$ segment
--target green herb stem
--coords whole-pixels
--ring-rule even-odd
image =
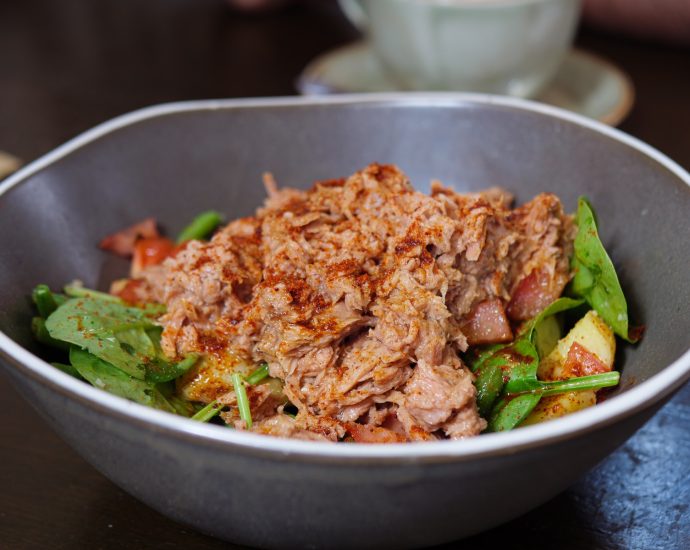
[[[505,395],[517,395],[531,393],[537,393],[541,395],[551,395],[574,391],[594,390],[609,387],[616,386],[619,382],[621,374],[617,371],[556,381],[520,380],[515,383],[509,381],[505,387]]]
[[[262,381],[269,376],[269,371],[267,363],[263,363],[260,367],[255,370],[246,377],[245,380],[248,385],[255,385]]]
[[[232,380],[236,396],[238,410],[239,410],[240,417],[245,423],[248,430],[252,427],[252,422],[251,413],[248,396],[243,382],[242,377],[239,373],[232,373]]]
[[[620,373],[617,371],[610,372],[594,375],[579,377],[566,380],[550,382],[542,382],[540,393],[545,396],[574,391],[594,390],[618,385],[620,378]]]
[[[202,422],[207,422],[220,413],[224,405],[219,403],[215,400],[201,409],[195,414],[191,416],[191,420]]]

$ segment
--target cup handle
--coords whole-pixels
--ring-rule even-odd
[[[366,31],[368,27],[368,17],[359,0],[338,0],[341,9],[348,19],[362,32]]]

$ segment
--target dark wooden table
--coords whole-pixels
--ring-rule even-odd
[[[0,146],[28,162],[89,127],[121,113],[159,102],[204,98],[283,95],[295,93],[294,80],[305,64],[318,53],[356,38],[356,33],[329,0],[315,0],[269,16],[244,16],[231,12],[221,0],[3,0],[0,4]],[[564,493],[542,507],[502,527],[463,542],[463,547],[485,549],[499,547],[542,549],[653,549],[690,548],[690,385],[617,452]],[[228,545],[191,531],[157,514],[115,487],[65,445],[0,376],[0,548],[222,548]],[[579,46],[609,58],[630,74],[637,89],[637,103],[622,128],[663,151],[690,169],[690,51],[586,32],[577,37]]]

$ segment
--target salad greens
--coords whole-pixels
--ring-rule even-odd
[[[489,417],[487,431],[496,432],[510,430],[519,425],[530,413],[534,409],[541,399],[541,395],[536,393],[527,393],[513,397],[505,396],[500,399],[493,408]]]
[[[536,375],[541,357],[538,352],[535,340],[542,324],[553,315],[580,307],[585,302],[569,298],[559,298],[532,319],[524,324],[514,341],[508,344],[495,344],[479,350],[477,355],[466,358],[471,370],[476,374],[477,401],[480,414],[485,418],[489,418],[489,431],[497,431],[514,428],[528,415],[543,395],[571,391],[575,388],[580,389],[596,389],[617,384],[619,372],[605,373],[611,376],[596,375],[568,380],[569,384],[560,389],[559,383],[540,381]],[[520,395],[534,395],[536,399],[514,398]]]
[[[45,319],[58,308],[58,301],[64,304],[64,297],[59,298],[53,294],[47,285],[43,284],[39,284],[34,289],[32,293],[32,299],[41,317]]]
[[[578,229],[574,244],[574,252],[571,263],[574,276],[570,286],[571,293],[575,296],[584,298],[587,302],[619,336],[630,342],[636,342],[640,337],[629,333],[627,304],[613,264],[599,238],[596,216],[587,198],[580,196],[576,218]]]
[[[126,306],[122,303],[91,297],[70,299],[47,318],[45,326],[52,338],[77,345],[135,378],[143,380],[146,374],[146,363],[155,353],[155,347],[146,331],[155,328],[153,321],[143,310]]]
[[[53,293],[47,285],[40,284],[33,290],[32,298],[40,315],[32,318],[32,330],[36,339],[41,343],[66,353],[69,361],[52,363],[55,368],[104,390],[143,405],[188,417],[206,423],[219,414],[226,405],[214,401],[203,407],[175,396],[174,381],[184,374],[200,360],[199,354],[189,354],[177,362],[170,362],[164,355],[160,344],[162,328],[154,319],[165,310],[160,304],[147,304],[137,307],[126,304],[118,297],[74,284],[66,286],[63,294]],[[268,365],[263,363],[244,380],[237,375],[232,375],[238,401],[237,406],[240,416],[250,428],[252,422],[246,385],[255,385],[269,378]]]
[[[34,336],[37,341],[44,345],[65,351],[69,351],[70,347],[69,343],[63,341],[57,340],[50,335],[45,325],[45,319],[42,317],[32,317],[31,329]]]
[[[172,363],[166,360],[160,347],[161,328],[155,324],[154,320],[146,310],[126,305],[119,300],[114,302],[109,294],[106,300],[94,292],[83,293],[83,297],[69,299],[46,319],[45,326],[51,338],[78,346],[134,378],[156,383],[172,380],[184,373],[196,363],[198,356],[190,355],[178,363]]]
[[[121,299],[114,295],[90,289],[84,288],[79,282],[74,282],[65,286],[64,289],[65,294],[69,297],[80,298],[92,298],[115,303],[122,303]],[[47,287],[46,285],[38,285]]]
[[[37,285],[31,295],[39,315],[32,318],[31,327],[36,340],[65,354],[69,361],[52,363],[55,368],[116,395],[147,406],[185,416],[205,423],[219,415],[226,405],[215,400],[205,405],[188,401],[176,395],[174,382],[202,360],[198,354],[189,354],[176,362],[167,359],[161,348],[162,328],[155,319],[166,311],[164,305],[152,303],[129,305],[116,296],[83,287],[78,281],[65,287],[63,293],[55,293],[45,284]],[[640,337],[628,325],[627,304],[614,267],[599,237],[596,216],[588,200],[580,197],[576,217],[577,231],[571,265],[574,276],[567,290],[569,297],[561,297],[521,326],[512,342],[474,347],[463,359],[475,375],[479,414],[488,420],[488,431],[498,432],[516,428],[529,416],[543,396],[556,395],[574,391],[593,390],[617,385],[621,375],[616,371],[555,381],[540,381],[537,375],[540,362],[560,340],[561,326],[556,317],[566,312],[578,312],[590,306],[617,335],[633,343]],[[247,388],[266,381],[270,384],[279,382],[270,377],[268,365],[264,362],[244,378],[238,371],[231,375],[239,418],[251,429],[252,419]],[[222,221],[221,215],[212,210],[199,215],[179,235],[177,243],[208,238]]]
[[[69,355],[70,363],[83,378],[96,387],[146,406],[174,413],[177,412],[154,384],[133,377],[121,370],[92,354],[73,346],[70,350]]]
[[[489,419],[488,431],[500,431],[514,429],[528,416],[543,396],[575,391],[594,390],[617,385],[621,375],[616,371],[559,381],[540,381],[537,375],[540,360],[544,358],[554,339],[553,331],[559,326],[551,322],[554,315],[579,308],[586,304],[596,311],[615,333],[630,342],[636,341],[637,337],[630,334],[628,325],[627,304],[614,267],[599,238],[595,213],[587,199],[580,197],[576,219],[578,230],[574,243],[574,251],[571,266],[575,274],[569,289],[571,296],[559,298],[522,326],[513,342],[507,344],[495,344],[475,350],[465,360],[476,375],[477,401],[480,414]]]

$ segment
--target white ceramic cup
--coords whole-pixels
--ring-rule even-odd
[[[340,0],[343,10],[353,22],[366,33],[383,68],[401,89],[416,90],[459,90],[529,97],[539,92],[555,74],[571,45],[580,11],[580,0]]]

